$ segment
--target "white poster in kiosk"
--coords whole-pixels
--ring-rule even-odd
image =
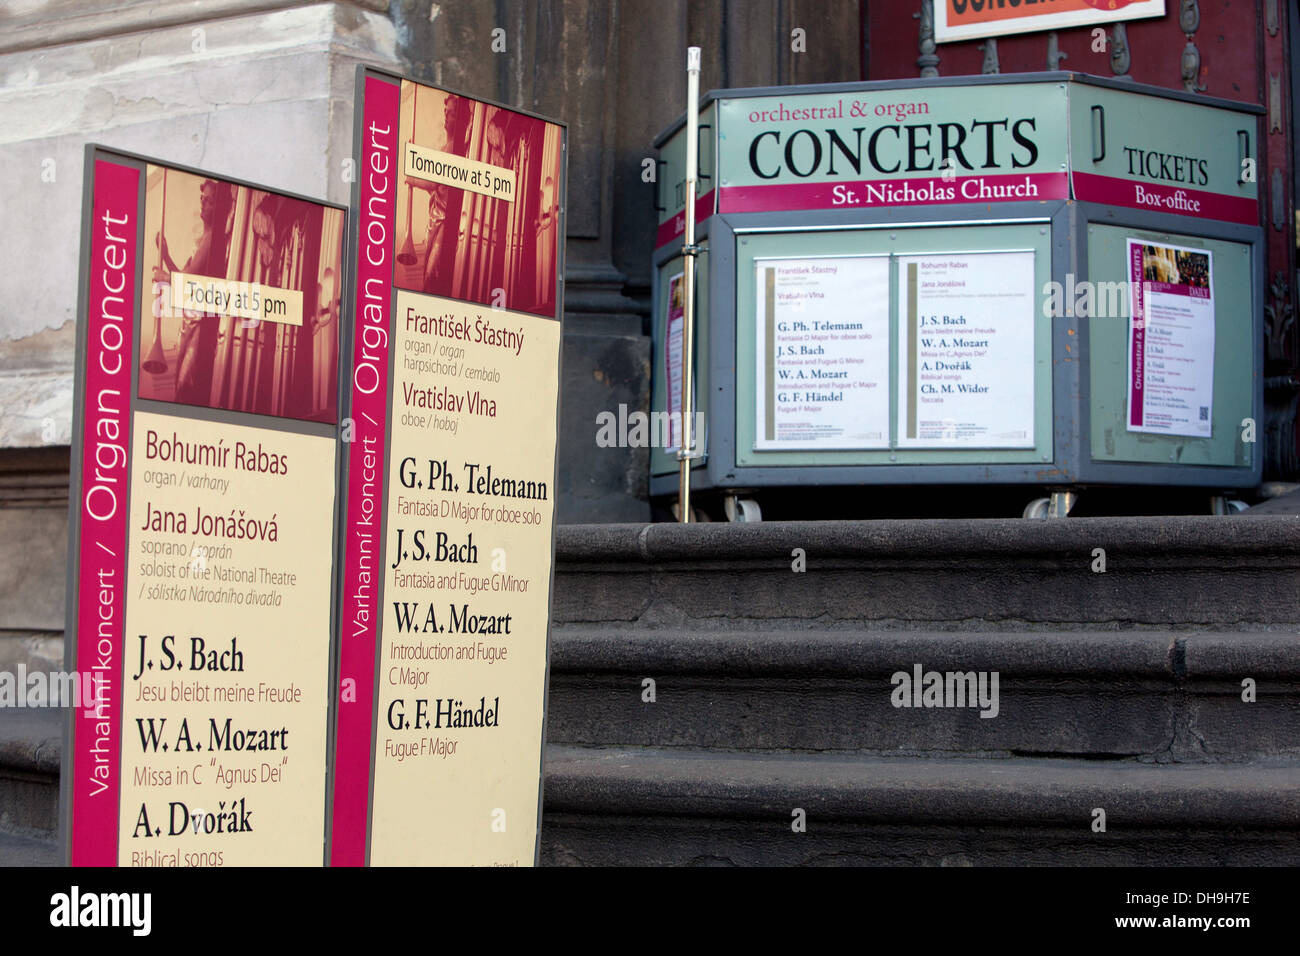
[[[1035,443],[1035,259],[1032,251],[914,255],[899,257],[899,307],[898,446],[902,448],[1033,448]]]
[[[1127,247],[1133,308],[1129,331],[1128,392],[1128,431],[1209,438],[1212,430],[1215,318],[1211,253],[1207,250],[1149,244],[1130,238]]]
[[[889,256],[842,256],[789,259],[761,259],[754,262],[758,311],[757,360],[757,405],[755,450],[834,449],[871,449],[888,447],[889,433]]]

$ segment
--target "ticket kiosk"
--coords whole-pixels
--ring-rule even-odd
[[[994,484],[1024,486],[1028,495],[1052,492],[1059,512],[1086,486],[1163,485],[1202,488],[1214,496],[1258,484],[1261,472],[1263,235],[1259,223],[1255,164],[1259,107],[1065,72],[715,91],[700,102],[696,388],[699,406],[692,489],[724,498],[729,517],[756,517],[765,488]],[[650,494],[665,502],[677,493],[682,325],[683,121],[657,138],[659,222],[655,258]]]

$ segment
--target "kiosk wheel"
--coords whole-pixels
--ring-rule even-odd
[[[724,508],[728,522],[739,523],[757,523],[762,521],[761,509],[756,500],[749,498],[741,498],[734,494],[726,494],[724,498]]]
[[[1064,518],[1068,516],[1077,500],[1077,493],[1069,490],[1057,490],[1051,492],[1050,497],[1034,499],[1024,508],[1023,517],[1030,519],[1053,518]]]
[[[1050,498],[1044,497],[1031,500],[1025,507],[1021,516],[1026,519],[1045,519],[1048,515],[1048,511],[1050,503]]]

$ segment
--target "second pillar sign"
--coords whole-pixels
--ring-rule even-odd
[[[564,164],[564,127],[512,110],[367,70],[358,77],[357,277],[347,450],[338,716],[330,857],[335,865],[531,865],[537,854],[553,538],[561,305],[558,285]]]

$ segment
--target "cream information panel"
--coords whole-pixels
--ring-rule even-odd
[[[898,446],[905,448],[1030,448],[1034,447],[1035,308],[1033,251],[1009,252],[918,255],[899,257],[899,321]]]
[[[531,865],[535,852],[549,608],[560,324],[553,320],[399,290],[396,304],[390,447],[388,456],[385,585],[379,656],[370,855],[372,864]]]
[[[334,496],[336,442],[332,439],[137,411],[133,424],[133,474],[128,558],[122,777],[120,801],[119,864],[131,866],[321,865],[323,852],[330,633],[332,524],[322,518]]]

